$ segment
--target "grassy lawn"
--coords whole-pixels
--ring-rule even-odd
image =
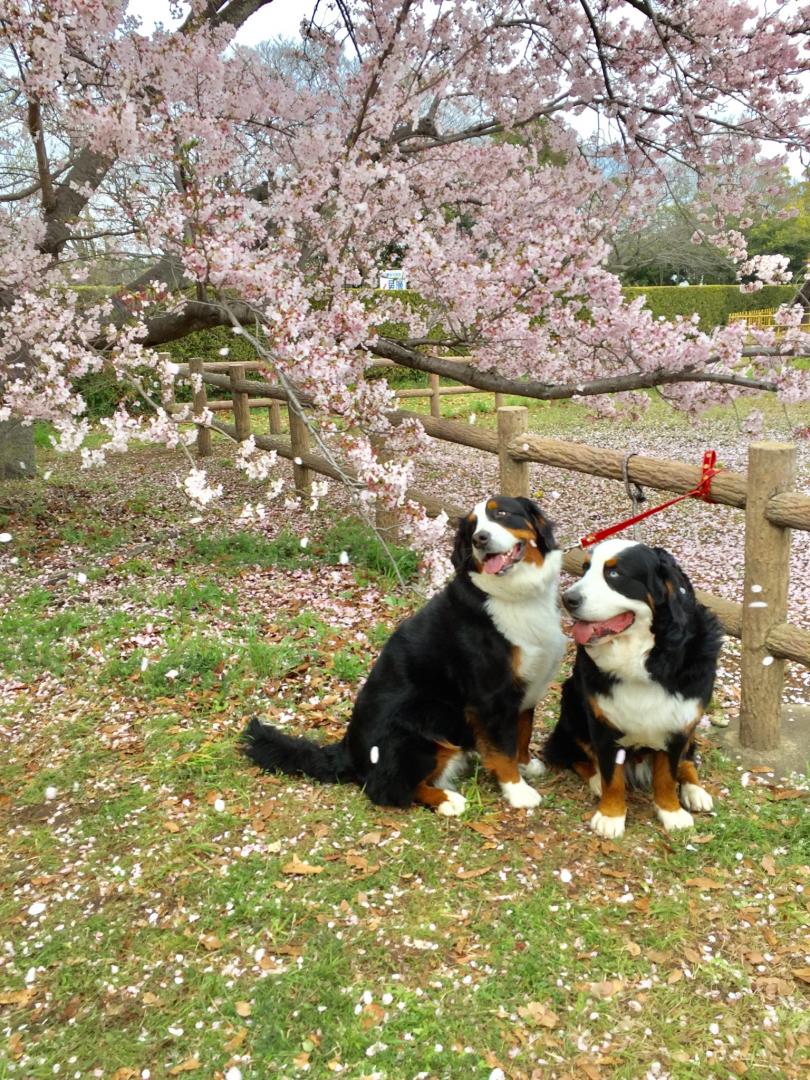
[[[52,482],[0,487],[0,528],[14,538],[0,553],[0,943],[0,1077],[263,1077],[611,1078],[799,1077],[808,1063],[810,833],[804,784],[778,785],[756,770],[744,776],[707,745],[702,766],[717,807],[688,835],[664,835],[646,797],[632,796],[626,837],[615,843],[590,834],[591,794],[572,776],[541,779],[544,804],[532,812],[508,810],[486,776],[472,776],[464,789],[471,808],[461,820],[375,808],[352,786],[325,787],[258,774],[238,754],[238,734],[251,714],[327,740],[340,736],[359,682],[389,630],[417,600],[397,594],[380,552],[356,526],[323,510],[303,549],[293,520],[255,534],[241,530],[231,503],[200,525],[164,477],[181,466],[170,454],[143,450],[99,476],[56,462]],[[552,723],[559,686],[537,714],[538,726]],[[401,552],[401,571],[413,573],[414,556]]]

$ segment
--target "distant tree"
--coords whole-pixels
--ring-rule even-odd
[[[747,231],[748,252],[752,255],[769,255],[782,254],[789,259],[789,267],[795,278],[804,278],[810,258],[810,183],[804,181],[790,186],[783,197],[770,210],[770,216],[760,221]]]

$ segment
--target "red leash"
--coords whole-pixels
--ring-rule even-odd
[[[596,532],[591,533],[581,538],[578,543],[581,548],[587,548],[675,504],[688,498],[699,498],[707,502],[712,502],[710,487],[712,478],[723,470],[716,467],[716,451],[707,449],[703,457],[701,482],[693,489],[666,502],[649,508],[630,518]]]

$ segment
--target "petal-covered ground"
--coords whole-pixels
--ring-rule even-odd
[[[716,808],[685,835],[663,834],[644,795],[631,796],[627,835],[616,843],[590,833],[591,793],[573,776],[546,776],[537,783],[545,799],[536,811],[510,811],[485,776],[472,776],[464,788],[471,808],[461,820],[374,808],[358,790],[259,775],[238,754],[238,732],[253,713],[317,738],[338,738],[360,681],[388,632],[419,598],[398,592],[374,544],[346,519],[344,497],[332,490],[315,517],[277,505],[259,528],[239,523],[239,508],[256,490],[231,470],[231,451],[218,443],[210,471],[228,489],[224,504],[200,520],[171,482],[185,471],[177,455],[145,449],[115,461],[102,473],[81,473],[69,461],[49,461],[51,480],[0,487],[0,530],[12,537],[0,547],[0,866],[0,1076],[21,1077],[302,1076],[484,1078],[802,1076],[810,1056],[808,1025],[810,844],[806,780],[777,781],[764,769],[739,770],[704,739],[703,768]],[[638,538],[672,547],[697,585],[737,600],[742,573],[741,512],[688,503],[645,525]],[[745,469],[745,438],[724,420],[697,427],[583,426],[578,419],[563,437],[697,463],[708,444],[730,468]],[[621,485],[538,468],[534,473],[565,543],[629,511]],[[436,443],[418,465],[420,486],[463,506],[498,488],[495,458]],[[810,545],[797,533],[792,565],[791,620],[809,626]],[[739,702],[733,649],[724,655],[714,713],[734,713]],[[791,666],[785,699],[810,704],[807,671]],[[538,726],[554,721],[557,686],[537,714]],[[808,490],[808,443],[800,441],[800,485]]]

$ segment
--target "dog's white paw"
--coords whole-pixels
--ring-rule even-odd
[[[547,771],[545,764],[539,759],[531,756],[529,762],[518,766],[521,775],[525,780],[535,779],[545,774]]]
[[[504,797],[513,808],[533,808],[539,805],[542,797],[534,788],[521,779],[520,781],[502,783],[501,787]]]
[[[680,808],[676,811],[669,811],[662,809],[656,805],[655,809],[664,827],[667,832],[690,828],[694,826],[694,821],[692,816],[687,810]]]
[[[458,792],[450,790],[444,790],[445,798],[437,807],[437,813],[446,816],[458,816],[464,813],[467,803],[466,798]]]
[[[624,834],[626,815],[614,816],[604,815],[598,810],[591,819],[590,824],[591,828],[600,836],[613,839],[620,837]]]
[[[598,798],[601,798],[601,773],[597,770],[595,774],[589,778],[588,784],[593,795]]]
[[[680,791],[680,800],[683,806],[689,811],[707,812],[711,811],[713,807],[713,798],[704,788],[699,785],[690,783],[681,784]]]

